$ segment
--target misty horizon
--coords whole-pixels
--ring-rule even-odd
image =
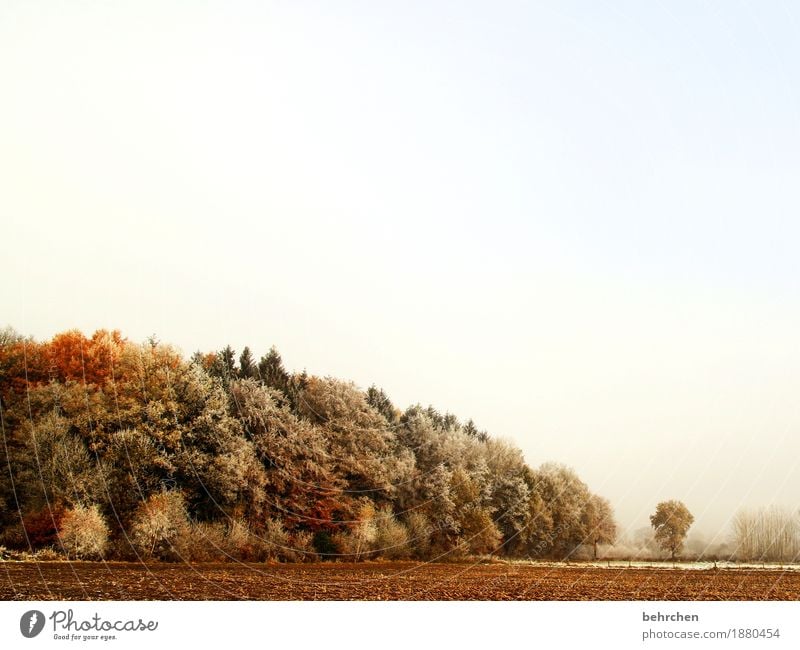
[[[790,500],[762,502],[738,500],[736,508],[729,513],[718,513],[723,524],[715,529],[708,522],[714,519],[708,516],[708,504],[696,504],[682,494],[673,494],[667,485],[657,493],[649,508],[643,500],[635,500],[636,516],[626,520],[624,512],[619,506],[613,495],[603,490],[604,483],[597,485],[587,478],[585,469],[577,466],[566,457],[530,457],[522,441],[513,435],[488,428],[489,435],[500,440],[507,440],[520,447],[527,463],[532,467],[551,462],[561,464],[577,471],[587,482],[592,491],[610,499],[618,526],[618,537],[615,545],[627,548],[638,548],[645,538],[652,537],[652,529],[649,518],[658,502],[675,498],[686,502],[695,519],[687,537],[687,546],[695,550],[702,549],[705,553],[714,554],[719,550],[730,552],[736,547],[732,525],[737,514],[752,512],[772,507],[778,507],[790,515],[799,511]],[[445,404],[436,404],[421,398],[406,403],[394,402],[402,412],[415,405],[426,407],[430,406],[442,412],[454,415],[463,423],[473,419],[479,429],[487,429],[484,423],[476,419],[469,413],[455,412]],[[123,337],[134,342],[156,341],[174,347],[187,359],[192,355],[182,346],[162,338],[155,332],[135,339],[122,333]],[[311,376],[324,376],[346,381],[352,380],[333,371],[321,373],[304,364],[293,366],[287,364],[287,371],[294,373],[308,372]],[[364,390],[371,386],[386,390],[386,385],[375,380],[363,384],[354,382],[359,389]],[[193,352],[205,354],[221,350],[223,346],[209,349],[194,348]],[[245,343],[234,351],[238,354],[245,347],[253,348]],[[96,329],[111,331],[120,329],[112,327],[102,327]],[[51,336],[33,337],[38,341],[48,340]],[[273,345],[268,345],[262,352],[269,350]],[[64,328],[62,332],[79,328]],[[393,395],[389,391],[388,396],[393,399]]]

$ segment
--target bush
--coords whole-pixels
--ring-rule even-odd
[[[312,538],[312,544],[315,551],[321,559],[329,559],[337,554],[337,549],[336,545],[331,534],[326,531],[317,531]]]
[[[296,561],[305,562],[316,562],[319,558],[314,549],[314,537],[310,531],[298,531],[292,537],[292,546],[296,557]]]
[[[264,533],[261,539],[263,546],[264,560],[272,561],[276,560],[289,561],[294,560],[294,553],[291,547],[291,542],[289,534],[284,527],[281,521],[276,519],[268,519]]]
[[[191,547],[191,530],[182,495],[176,491],[165,491],[151,496],[136,509],[131,528],[131,540],[136,551],[145,559],[156,558],[164,560],[184,559]]]
[[[387,559],[400,559],[408,557],[411,551],[409,547],[409,537],[407,529],[403,524],[397,521],[390,507],[384,507],[378,513],[375,519],[376,534],[373,546],[376,554]]]
[[[462,521],[462,542],[459,547],[459,551],[480,555],[491,554],[497,550],[502,540],[502,535],[487,511],[482,508],[470,508],[464,515]]]
[[[431,534],[433,529],[428,518],[424,513],[417,511],[411,511],[406,517],[407,541],[410,552],[416,559],[426,559],[430,557],[431,551]]]
[[[190,542],[187,546],[186,553],[184,558],[196,562],[226,561],[226,528],[222,522],[195,522],[191,524]]]
[[[107,549],[109,536],[109,529],[97,505],[88,506],[78,505],[63,516],[59,531],[59,536],[61,544],[68,557],[78,559],[102,559],[105,555]]]
[[[45,508],[28,514],[22,519],[24,543],[31,551],[58,543],[58,530],[66,511],[58,505],[51,508]]]
[[[40,549],[34,553],[31,559],[34,561],[60,561],[64,560],[64,556],[54,549],[50,547],[47,547]]]
[[[219,521],[213,522],[193,522],[185,544],[184,559],[202,562],[238,560],[258,560],[263,556],[259,541],[250,531],[246,522],[234,519],[227,523]]]
[[[25,536],[25,531],[21,521],[18,517],[16,522],[3,529],[0,533],[0,546],[5,547],[17,552],[29,549]]]
[[[244,520],[232,519],[225,528],[224,547],[228,556],[235,559],[242,560],[252,560],[261,559],[262,554],[259,547],[261,546],[259,539],[251,533],[248,525]]]
[[[378,533],[377,514],[374,505],[371,501],[364,500],[358,509],[357,514],[358,519],[350,529],[345,531],[340,531],[334,534],[332,538],[342,559],[352,561],[357,561],[368,558],[373,553]]]
[[[22,551],[13,549],[9,549],[4,546],[0,545],[0,561],[23,561],[29,558],[30,554],[26,551]]]

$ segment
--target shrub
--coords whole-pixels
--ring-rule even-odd
[[[226,523],[221,521],[209,522],[192,522],[183,553],[185,559],[202,562],[238,560],[257,560],[263,557],[260,540],[251,533],[246,522],[234,519]]]
[[[30,513],[23,518],[23,533],[26,537],[27,544],[32,551],[45,546],[49,546],[58,542],[58,530],[65,513],[64,509],[58,505],[51,508],[46,508]]]
[[[136,509],[131,528],[131,540],[138,553],[145,559],[156,558],[164,560],[182,559],[190,549],[191,530],[182,495],[176,491],[164,491],[151,496]]]
[[[35,561],[57,561],[64,560],[64,556],[57,551],[53,548],[49,547],[44,548],[40,549],[34,553],[31,559]]]
[[[377,514],[373,503],[365,499],[358,509],[357,520],[350,530],[336,532],[332,538],[342,559],[356,561],[367,558],[374,550],[378,532],[376,518]]]
[[[0,561],[20,561],[24,560],[27,555],[27,552],[11,549],[9,549],[2,545],[0,545]]]
[[[73,509],[67,512],[62,519],[59,531],[59,536],[61,544],[68,557],[78,559],[102,559],[107,551],[109,532],[109,528],[97,505],[88,506],[78,505]]]
[[[190,542],[187,546],[185,558],[192,561],[201,562],[223,561],[227,559],[225,547],[226,528],[222,522],[193,522],[191,525]]]
[[[330,539],[334,546],[334,550],[332,554],[337,561],[355,561],[357,556],[356,542],[355,537],[351,531],[337,531],[332,534]]]
[[[502,540],[502,535],[487,511],[482,508],[471,508],[463,514],[462,525],[462,543],[458,548],[463,552],[481,555],[495,553]]]
[[[412,511],[406,516],[407,542],[411,554],[418,559],[426,559],[430,557],[431,549],[431,539],[432,527],[428,518],[424,513],[417,511]]]
[[[296,561],[307,562],[315,562],[320,558],[315,551],[314,540],[314,535],[308,531],[298,531],[292,537],[292,544],[296,557]]]
[[[318,554],[321,559],[328,559],[334,556],[337,552],[337,548],[335,543],[331,534],[326,531],[317,531],[312,538],[312,544],[314,549]]]
[[[376,534],[373,546],[377,555],[389,559],[399,559],[408,557],[411,551],[409,547],[409,536],[406,527],[401,523],[397,521],[390,507],[384,507],[378,513],[375,519]]]
[[[28,545],[25,536],[25,531],[23,527],[21,519],[17,518],[15,522],[4,529],[0,533],[0,546],[7,547],[15,551],[28,550]]]
[[[227,555],[233,558],[241,560],[261,559],[262,553],[259,548],[261,545],[259,539],[251,533],[248,524],[244,521],[237,519],[232,519],[227,525],[225,529],[224,546]]]
[[[291,542],[289,534],[285,529],[281,521],[276,519],[268,519],[261,541],[264,546],[264,560],[294,560],[294,554],[291,548]]]

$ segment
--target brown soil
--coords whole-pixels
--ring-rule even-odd
[[[577,565],[555,566],[531,564],[428,564],[413,562],[322,563],[312,564],[168,564],[35,562],[0,562],[0,599],[7,600],[796,600],[800,599],[800,572],[750,569],[694,570],[663,568],[602,568]]]

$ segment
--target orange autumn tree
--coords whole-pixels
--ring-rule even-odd
[[[73,380],[87,384],[101,386],[111,379],[114,372],[114,366],[118,361],[126,344],[119,331],[97,330],[90,339],[77,330],[71,330],[55,336],[45,347],[44,352],[49,362],[50,378],[59,381]]]

